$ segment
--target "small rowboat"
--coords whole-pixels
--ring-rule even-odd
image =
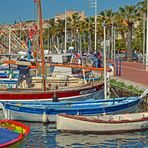
[[[63,114],[57,115],[57,129],[60,131],[66,132],[83,133],[89,133],[108,134],[115,134],[129,132],[134,132],[139,131],[148,130],[148,112],[144,112],[140,113],[123,114],[109,115],[105,115],[105,114],[97,116],[85,116],[69,115]]]
[[[6,148],[12,147],[16,147],[14,148],[22,146],[25,139],[30,132],[30,128],[27,126],[18,122],[10,120],[0,120],[0,148],[3,147],[8,147]]]

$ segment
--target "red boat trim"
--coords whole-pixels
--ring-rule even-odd
[[[13,124],[22,128],[26,130],[27,131],[23,134],[20,134],[17,139],[15,139],[9,142],[2,144],[0,144],[0,147],[7,147],[16,143],[24,139],[30,132],[30,127],[27,126],[19,122],[11,120],[0,120],[0,123],[8,123]]]
[[[74,116],[65,114],[61,114],[58,116],[63,116],[64,117],[73,119],[78,120],[90,122],[99,123],[103,123],[114,124],[125,123],[140,122],[144,121],[148,121],[148,117],[144,117],[140,119],[134,120],[127,120],[115,121],[117,120],[106,121],[99,119],[90,119],[80,116]]]
[[[0,93],[0,100],[9,100],[7,101],[12,100],[39,100],[37,99],[43,100],[41,99],[47,100],[52,99],[56,92],[56,96],[60,99],[61,98],[74,97],[83,95],[84,91],[86,95],[87,94],[90,94],[98,91],[102,89],[103,89],[104,84],[102,83],[98,83],[100,84],[97,84],[93,86],[89,85],[91,86],[85,87],[80,87],[76,89],[75,88],[71,89],[63,90],[55,90],[43,92],[44,91],[33,92],[33,90],[29,92],[28,91],[20,92],[15,92],[15,89],[13,92],[7,91],[6,92],[4,91]],[[93,90],[93,92],[90,91]]]

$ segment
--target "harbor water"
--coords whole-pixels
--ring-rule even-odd
[[[59,133],[56,129],[56,124],[51,124],[45,125],[41,123],[29,123],[25,122],[25,124],[29,125],[31,128],[31,132],[28,137],[25,143],[24,147],[27,148],[90,148],[139,148],[148,148],[148,131],[142,132],[131,133],[112,135],[101,135],[89,134],[85,135],[81,134]],[[1,109],[0,112],[0,119],[3,119],[3,114]]]

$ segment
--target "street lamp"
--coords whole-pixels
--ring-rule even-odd
[[[106,25],[104,21],[103,25],[104,31],[104,51],[103,49],[104,57],[104,96],[106,100],[107,98],[107,83],[106,78],[107,80],[106,76],[107,78],[106,65]]]
[[[97,0],[91,0],[90,2],[91,6],[95,8],[95,51],[96,53],[97,43]]]
[[[114,57],[114,63],[116,59],[116,26],[114,26],[113,33],[113,45]]]
[[[148,0],[147,1],[147,37],[146,50],[146,71],[148,71]]]
[[[145,31],[146,27],[146,23],[145,25],[146,19],[146,13],[144,13],[143,16],[143,54],[142,52],[143,56],[143,65],[145,61],[145,47],[146,33]]]
[[[50,27],[52,27],[49,23],[48,25],[48,53],[49,51],[49,42],[50,38],[49,35],[49,31]]]

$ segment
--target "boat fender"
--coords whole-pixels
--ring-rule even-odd
[[[48,117],[45,111],[44,112],[42,118],[42,122],[44,123],[48,123],[49,122]]]
[[[110,68],[108,72],[109,76],[115,75],[114,74],[114,65],[113,64],[109,64],[109,68]]]

